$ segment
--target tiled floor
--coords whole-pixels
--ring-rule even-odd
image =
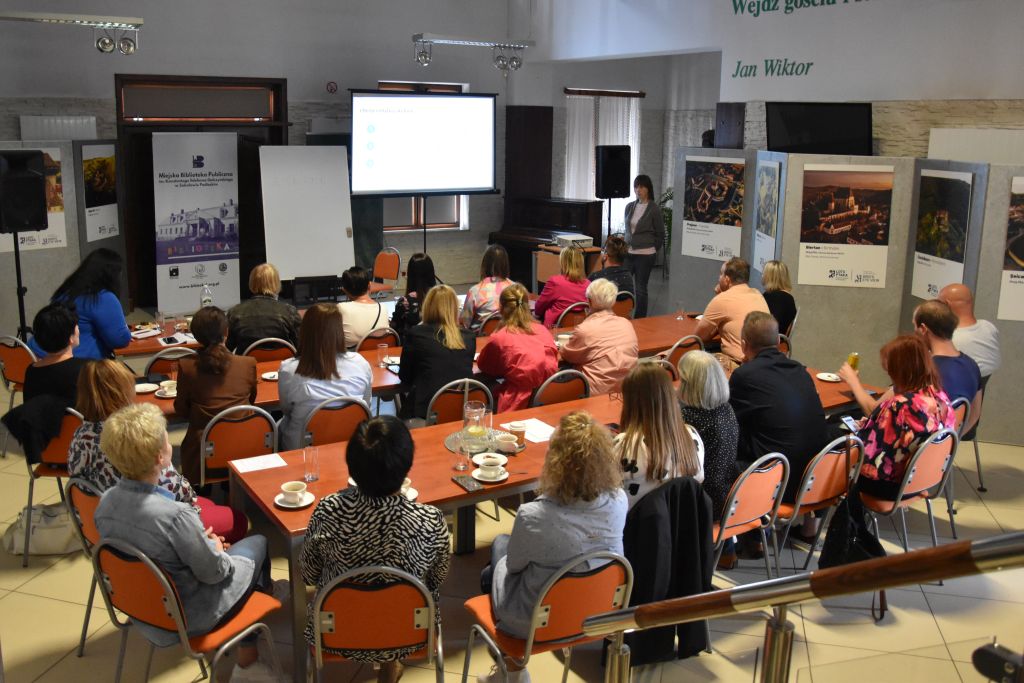
[[[1024,622],[1024,570],[1007,572],[889,591],[890,614],[879,625],[872,622],[868,609],[871,596],[861,595],[794,607],[790,617],[796,629],[790,679],[798,682],[889,681],[938,683],[982,680],[969,662],[972,650],[996,636],[1019,649]],[[21,568],[20,557],[0,552],[0,642],[8,683],[112,680],[119,637],[99,599],[94,607],[84,659],[75,656],[90,579],[90,567],[80,554],[58,557],[31,557],[28,569]],[[979,495],[973,453],[969,447],[960,454],[956,476],[957,522],[961,537],[976,538],[1024,528],[1024,448],[981,444],[989,492]],[[755,618],[720,620],[712,624],[715,654],[634,670],[634,682],[681,681],[758,681],[759,650],[763,635],[763,622]],[[495,534],[510,531],[512,516],[503,512],[498,524],[478,513],[478,550],[472,555],[453,558],[451,574],[442,591],[446,681],[459,681],[469,623],[460,603],[477,592],[479,571],[487,560],[487,547]],[[28,475],[17,445],[12,441],[7,459],[0,461],[0,530],[12,523],[25,502]],[[153,663],[152,681],[193,681],[199,675],[198,665],[181,660],[179,649],[158,650]],[[570,681],[603,681],[598,649],[587,646],[574,654]],[[561,674],[561,659],[551,653],[532,659],[529,668],[535,682],[557,681]],[[125,681],[140,681],[145,657],[143,640],[131,634]],[[924,510],[915,508],[909,516],[912,545],[919,548],[931,544]],[[269,620],[284,664],[290,666],[290,632],[282,614]],[[331,681],[375,681],[371,667],[341,666],[331,668]],[[763,579],[761,563],[747,561],[723,578],[742,584]],[[287,577],[283,546],[272,542],[275,579]],[[470,673],[487,672],[490,662],[484,648],[475,648]],[[37,485],[37,503],[58,500],[54,484],[44,481]],[[944,507],[936,505],[940,542],[952,539]],[[411,666],[402,681],[433,681],[432,672]],[[882,535],[888,550],[898,551],[892,528],[883,523]],[[803,562],[803,555],[786,550],[783,563]],[[254,518],[257,531],[267,531],[266,524]],[[6,405],[7,397],[0,389],[0,405]],[[181,430],[175,430],[173,441],[181,440]]]

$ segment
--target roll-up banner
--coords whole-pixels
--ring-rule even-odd
[[[214,304],[225,309],[239,302],[239,243],[237,157],[237,137],[235,133],[191,133],[154,133],[152,144],[153,157],[158,309],[166,313],[189,313],[199,308],[203,287],[208,286],[213,294]]]

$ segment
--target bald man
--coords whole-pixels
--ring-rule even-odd
[[[945,286],[939,293],[938,299],[946,303],[958,318],[958,325],[953,334],[952,341],[956,348],[969,356],[977,362],[984,382],[1001,366],[1001,359],[998,329],[989,321],[976,319],[974,313],[974,299],[970,288],[963,284],[956,283]]]

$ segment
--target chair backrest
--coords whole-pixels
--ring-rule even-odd
[[[704,351],[704,345],[702,339],[695,335],[686,335],[678,340],[667,352],[665,358],[674,366],[678,368],[682,356],[691,351],[698,350]]]
[[[495,332],[502,323],[502,318],[500,312],[494,312],[483,318],[477,331],[477,337],[484,337],[489,336]]]
[[[282,361],[296,356],[297,352],[295,346],[286,340],[278,338],[263,338],[249,345],[242,354],[244,356],[253,356],[258,362],[277,361]]]
[[[278,439],[277,425],[269,413],[260,408],[250,405],[243,405],[229,408],[219,413],[212,418],[203,431],[201,439],[201,485],[207,484],[207,470],[224,469],[231,460],[276,452]]]
[[[966,397],[959,397],[950,403],[954,412],[955,420],[955,428],[958,436],[962,436],[966,430],[965,427],[970,424],[971,410],[971,403]]]
[[[22,341],[14,337],[5,335],[0,337],[0,373],[5,385],[9,390],[11,384],[24,384],[27,367],[37,360],[30,348]]]
[[[115,609],[136,621],[176,633],[187,643],[185,619],[177,593],[167,574],[142,552],[130,544],[112,538],[100,542],[94,549],[92,559],[95,573],[110,614],[111,621],[120,626],[124,626],[117,617]]]
[[[532,622],[526,641],[526,652],[530,651],[534,643],[548,643],[571,640],[582,636],[582,624],[585,619],[596,614],[624,608],[628,605],[633,583],[633,572],[627,558],[605,550],[578,556],[561,567],[544,585],[532,613]],[[573,573],[573,569],[585,563],[606,561],[595,569]]]
[[[631,292],[625,291],[620,291],[616,301],[612,308],[613,312],[620,317],[631,318],[635,307],[635,297]]]
[[[392,247],[386,247],[377,254],[372,271],[372,276],[375,281],[392,280],[398,280],[401,269],[401,259],[399,251]]]
[[[385,344],[390,347],[401,347],[401,341],[400,336],[397,331],[389,327],[381,327],[370,331],[360,340],[356,346],[356,351],[368,351],[375,350],[379,344]]]
[[[425,650],[429,663],[434,659],[436,636],[436,606],[430,592],[420,580],[405,571],[383,566],[366,566],[345,572],[317,591],[313,604],[314,652],[317,669],[323,666],[323,648],[350,650],[396,649],[410,647]]]
[[[790,324],[788,329],[783,332],[787,337],[792,338],[799,315],[800,310],[798,306],[793,319]]]
[[[371,417],[371,410],[361,399],[353,397],[340,397],[325,400],[316,407],[306,420],[302,430],[304,446],[317,446],[330,443],[349,441],[359,424]]]
[[[454,380],[441,387],[432,397],[427,409],[426,420],[426,425],[440,424],[459,421],[463,420],[463,407],[466,401],[477,400],[482,402],[493,411],[494,407],[493,397],[487,386],[476,380],[470,379]]]
[[[587,398],[591,395],[587,379],[580,371],[568,369],[557,372],[546,380],[542,384],[536,391],[530,403],[531,408]]]
[[[51,465],[67,465],[69,448],[75,432],[83,423],[83,416],[72,408],[66,408],[62,419],[59,433],[47,445],[39,455],[42,462]]]
[[[788,357],[792,357],[792,345],[790,340],[788,336],[784,334],[779,334],[778,347],[779,351],[786,355]]]
[[[654,361],[657,365],[667,372],[673,382],[680,380],[679,379],[679,375],[677,367],[667,360],[668,359],[660,358]]]
[[[789,469],[788,460],[780,453],[770,453],[759,458],[742,473],[733,485],[726,500],[719,531],[719,539],[727,537],[726,533],[730,528],[742,526],[756,520],[762,520],[762,526],[770,525],[775,518],[788,479]]]
[[[587,302],[577,302],[568,306],[559,316],[555,327],[560,328],[570,328],[574,327],[583,321],[589,314],[589,306]]]
[[[187,348],[178,347],[161,350],[147,362],[143,373],[146,378],[153,374],[165,375],[171,377],[176,377],[179,369],[179,363],[182,358],[197,355],[197,351]]]
[[[959,441],[956,431],[947,427],[929,436],[917,449],[907,467],[897,500],[904,497],[920,493],[936,487],[940,493],[952,470],[952,465]]]
[[[864,450],[863,442],[857,436],[848,435],[837,438],[825,446],[806,466],[794,506],[798,514],[801,506],[818,504],[841,497],[847,492],[848,487],[854,483],[860,472]]]
[[[67,483],[65,490],[65,499],[74,527],[86,553],[91,556],[93,547],[100,543],[100,535],[95,522],[95,512],[101,499],[101,492],[90,482],[79,477],[71,477]]]

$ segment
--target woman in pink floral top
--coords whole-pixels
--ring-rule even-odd
[[[892,396],[881,401],[863,423],[858,433],[865,445],[865,458],[858,484],[859,490],[874,496],[891,500],[895,498],[909,462],[920,445],[932,434],[944,428],[953,428],[955,423],[954,413],[947,396],[941,388],[941,380],[925,343],[918,336],[902,335],[888,342],[881,350],[881,363],[893,382]]]
[[[481,281],[469,289],[459,318],[459,325],[467,329],[476,328],[485,317],[500,310],[499,298],[503,290],[513,282],[509,279],[510,267],[506,250],[501,245],[490,245],[484,253],[481,265]]]
[[[89,362],[79,373],[76,409],[84,416],[83,425],[76,430],[69,448],[68,467],[71,476],[84,479],[102,492],[114,487],[123,476],[99,447],[104,421],[116,411],[133,403],[135,394],[135,381],[129,370],[121,363],[111,360]],[[225,506],[215,504],[212,500],[198,496],[187,479],[170,466],[160,476],[158,486],[170,492],[178,502],[189,504],[199,513],[204,526],[212,528],[214,533],[229,542],[235,542],[245,536],[248,528],[248,520],[243,514]]]

